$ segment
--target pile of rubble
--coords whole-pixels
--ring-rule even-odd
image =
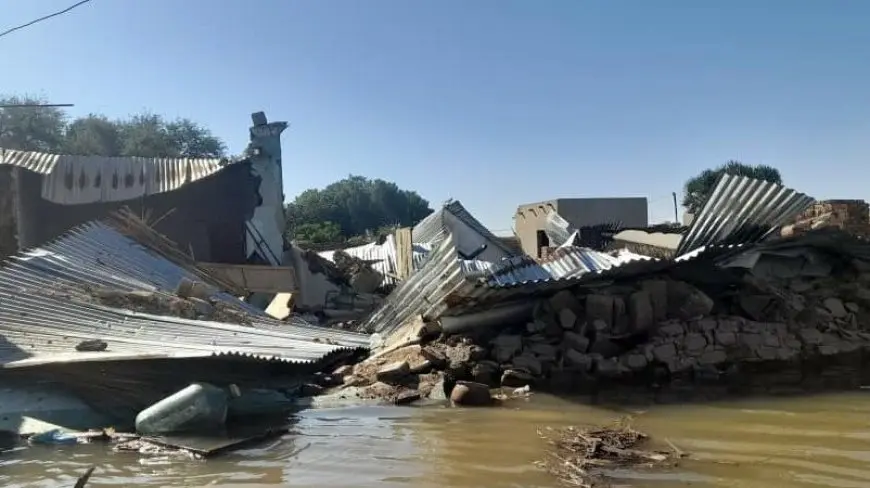
[[[807,361],[848,358],[870,349],[870,265],[862,260],[846,260],[819,273],[820,268],[781,279],[728,268],[711,268],[706,278],[691,283],[668,276],[652,277],[630,283],[616,283],[604,287],[563,290],[534,304],[533,320],[523,324],[506,325],[487,330],[472,330],[464,336],[421,337],[417,344],[398,348],[343,371],[344,383],[355,387],[375,385],[391,399],[408,390],[424,397],[432,391],[427,385],[442,384],[447,397],[456,382],[469,381],[491,387],[520,387],[528,385],[553,391],[581,392],[599,385],[625,383],[664,384],[676,379],[702,382],[733,378],[757,365],[793,367]]]

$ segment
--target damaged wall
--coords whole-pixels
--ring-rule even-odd
[[[803,233],[811,229],[824,228],[836,228],[860,237],[870,237],[870,206],[865,200],[828,200],[816,202],[795,218],[793,224],[783,228],[783,235],[789,235],[797,233]]]
[[[177,190],[128,201],[72,205],[59,205],[41,198],[42,175],[28,171],[21,171],[18,184],[21,219],[20,245],[25,248],[35,246],[56,238],[70,229],[87,221],[104,218],[114,211],[126,206],[139,216],[149,210],[151,221],[166,216],[155,225],[155,230],[177,243],[183,251],[192,250],[196,260],[235,264],[245,263],[247,254],[244,222],[250,219],[260,201],[258,190],[260,179],[252,174],[250,162],[230,164],[218,173],[184,186]]]
[[[15,202],[16,189],[15,186],[15,179],[13,175],[14,168],[7,166],[0,166],[0,260],[4,259],[18,251],[16,207]]]
[[[259,179],[258,193],[260,201],[248,221],[260,236],[247,236],[246,244],[249,259],[253,257],[253,253],[264,254],[265,261],[277,266],[282,263],[283,255],[285,225],[281,143],[279,138],[288,125],[285,121],[268,123],[263,111],[252,114],[253,125],[250,129],[250,144],[248,150],[252,171]]]

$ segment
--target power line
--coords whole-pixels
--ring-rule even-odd
[[[27,23],[14,27],[0,33],[0,38],[14,32],[52,18],[66,13],[78,7],[90,2],[92,0],[82,0],[64,9],[42,17],[36,19]]]

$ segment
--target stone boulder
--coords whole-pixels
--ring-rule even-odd
[[[450,394],[450,399],[455,405],[470,406],[484,406],[492,404],[492,398],[488,386],[481,383],[465,381],[457,381]]]

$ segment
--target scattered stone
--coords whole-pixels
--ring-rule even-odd
[[[599,354],[606,358],[617,356],[623,352],[623,348],[610,339],[604,338],[598,338],[591,346],[588,351],[591,353]]]
[[[560,324],[563,328],[567,330],[571,330],[575,327],[577,320],[577,316],[571,309],[567,308],[563,308],[559,313],[559,320]]]
[[[508,369],[502,374],[501,381],[501,386],[513,388],[534,384],[535,380],[534,376],[527,372],[519,370]]]
[[[572,349],[567,349],[564,354],[565,365],[586,372],[590,370],[593,364],[593,360],[592,356],[580,352]]]
[[[707,345],[707,341],[703,334],[697,333],[690,333],[685,336],[684,341],[684,346],[687,352],[688,353],[693,355],[697,354],[704,349]]]
[[[526,324],[526,330],[531,334],[542,332],[547,328],[547,323],[539,320],[535,320],[530,322]]]
[[[628,301],[629,325],[632,332],[644,331],[650,329],[654,323],[655,318],[651,298],[648,292],[643,291],[632,293],[629,297]]]
[[[668,283],[668,301],[669,315],[683,320],[688,320],[708,315],[712,311],[714,304],[713,300],[704,293],[695,287],[687,283],[678,281],[672,281]]]
[[[770,317],[770,307],[773,301],[773,297],[762,295],[741,295],[739,299],[739,303],[744,312],[752,319],[760,321]]]
[[[335,369],[331,375],[342,378],[352,373],[353,369],[353,365],[344,365]]]
[[[464,381],[457,381],[450,395],[450,399],[455,405],[470,406],[485,406],[492,404],[492,398],[488,386],[480,383]]]
[[[586,319],[594,324],[597,321],[602,321],[607,329],[613,325],[613,297],[606,295],[600,295],[592,294],[587,296],[586,301]]]
[[[685,328],[684,324],[677,322],[673,322],[667,323],[659,327],[659,333],[664,336],[669,337],[677,337],[681,336],[685,334]]]
[[[673,343],[668,343],[655,347],[653,351],[653,355],[656,360],[663,363],[671,363],[677,356],[677,349]]]
[[[417,361],[414,365],[410,366],[410,374],[425,374],[431,372],[434,368],[434,364],[426,358],[421,361]]]
[[[838,298],[834,297],[829,297],[824,300],[824,306],[830,313],[834,318],[842,318],[846,316],[848,312],[844,306],[843,302]]]
[[[406,390],[399,392],[395,399],[395,403],[398,405],[406,405],[415,402],[421,398],[421,393],[417,390]]]
[[[82,341],[75,346],[75,350],[79,352],[101,352],[105,351],[108,347],[108,343],[102,340],[98,339],[94,339],[90,340],[86,340]]]
[[[592,321],[593,330],[597,333],[601,333],[609,331],[611,327],[607,322],[601,319],[596,319]]]
[[[446,365],[448,361],[447,356],[440,351],[432,347],[423,347],[420,352],[421,356],[427,360],[432,363],[435,368],[442,368]]]
[[[482,383],[490,386],[494,386],[498,384],[500,380],[500,368],[498,364],[490,361],[481,361],[473,366],[471,370],[472,377],[475,382]]]
[[[542,372],[542,368],[541,361],[531,354],[522,354],[522,355],[515,357],[512,362],[514,369],[522,369],[536,376],[540,375]]]
[[[389,384],[398,384],[405,380],[411,373],[409,365],[407,361],[398,361],[383,366],[376,372],[376,379],[381,382]]]
[[[553,310],[561,312],[561,311],[566,309],[573,310],[579,310],[580,306],[575,297],[569,290],[563,290],[554,295],[549,300],[550,305]]]
[[[641,288],[649,294],[650,299],[653,311],[654,322],[659,322],[666,319],[668,310],[668,289],[667,282],[662,280],[650,280],[642,283]]]
[[[569,331],[564,334],[563,340],[566,347],[573,349],[582,353],[586,352],[589,346],[589,340],[584,336],[580,334],[575,332]]]
[[[538,344],[533,344],[529,346],[529,351],[542,361],[555,361],[557,355],[557,351],[556,347],[549,344],[543,343]]]
[[[631,354],[626,357],[626,366],[632,370],[639,371],[645,369],[648,363],[647,357],[643,354]]]

